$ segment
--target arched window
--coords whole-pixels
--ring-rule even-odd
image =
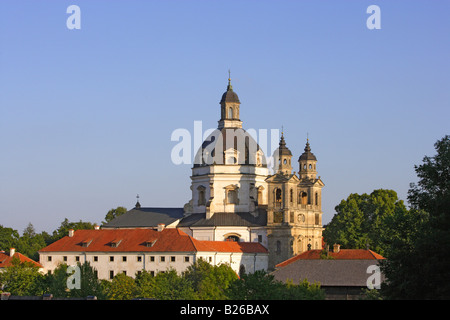
[[[277,188],[275,191],[275,201],[277,202],[281,202],[282,200],[282,193],[281,189]]]
[[[205,187],[204,186],[200,186],[197,188],[198,192],[198,201],[197,203],[199,206],[204,205],[206,204],[205,189]]]
[[[205,205],[205,192],[204,190],[200,190],[199,193],[198,205]]]
[[[235,235],[231,235],[229,236],[224,240],[227,241],[239,242],[239,237]]]
[[[233,109],[230,107],[228,110],[228,117],[229,119],[233,119]]]
[[[258,196],[257,200],[259,205],[263,204],[263,189],[264,188],[260,187],[258,189]]]
[[[301,192],[301,204],[304,205],[308,204],[308,196],[306,192]]]

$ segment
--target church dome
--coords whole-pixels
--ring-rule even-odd
[[[225,92],[223,94],[220,102],[221,104],[226,102],[227,103],[231,102],[232,103],[240,103],[238,96],[232,89],[233,88],[230,88]]]
[[[267,167],[266,160],[261,148],[248,132],[241,128],[233,128],[226,127],[215,129],[208,138],[207,137],[198,151],[195,158],[194,167],[205,166],[217,164],[226,164],[249,165]]]
[[[283,134],[282,134],[279,145],[279,148],[277,149],[279,157],[284,155],[288,156],[292,156],[292,154],[290,150],[286,145],[286,143]]]
[[[307,142],[304,151],[304,153],[299,157],[299,161],[303,161],[310,160],[317,161],[316,157],[311,151],[310,145],[309,142]]]

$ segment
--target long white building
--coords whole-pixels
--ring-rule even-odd
[[[241,271],[252,272],[259,270],[267,270],[268,258],[268,250],[259,243],[224,241],[203,241],[195,239],[177,228],[166,228],[161,224],[157,230],[145,228],[121,229],[70,230],[68,235],[39,251],[41,264],[46,272],[53,272],[60,264],[75,265],[79,263],[89,262],[96,271],[99,279],[112,279],[117,273],[124,273],[132,277],[144,270],[156,274],[172,268],[181,273],[198,259],[202,258],[213,265],[228,264],[237,274]]]

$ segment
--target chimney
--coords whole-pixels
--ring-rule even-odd
[[[339,253],[340,251],[340,244],[334,244],[333,247],[333,252],[335,253]]]
[[[101,229],[100,228],[100,226],[96,224],[95,226],[94,224],[94,229],[97,230]]]
[[[74,230],[72,229],[71,228],[68,232],[68,236],[71,237],[73,237],[74,233]]]
[[[10,248],[10,252],[9,256],[12,257],[14,256],[15,252],[15,248]]]
[[[165,226],[166,225],[161,223],[159,224],[158,225],[158,229],[157,229],[159,232],[164,230]]]

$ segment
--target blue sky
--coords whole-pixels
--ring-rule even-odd
[[[424,155],[435,155],[433,144],[449,132],[450,104],[450,40],[450,1],[231,1],[196,0],[170,1],[1,1],[0,3],[0,224],[21,231],[31,222],[38,231],[54,231],[65,218],[100,223],[109,209],[119,206],[133,207],[138,193],[143,206],[182,207],[190,198],[191,165],[176,165],[171,162],[172,132],[180,127],[193,131],[194,121],[202,121],[203,128],[215,128],[220,117],[219,100],[227,85],[228,69],[231,69],[233,86],[242,102],[240,116],[246,129],[284,129],[286,142],[296,158],[302,153],[308,132],[312,150],[318,158],[318,171],[326,186],[323,191],[323,223],[329,222],[334,214],[334,207],[351,193],[369,193],[378,188],[393,189],[405,201],[410,182],[418,181],[413,166],[421,163]],[[381,30],[369,30],[366,25],[368,5],[379,5],[381,12]],[[81,30],[68,30],[66,7],[77,4],[81,11]]]

